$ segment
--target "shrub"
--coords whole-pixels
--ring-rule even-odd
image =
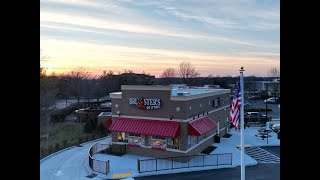
[[[63,147],[64,149],[67,145],[68,140],[65,139],[61,142],[63,143]]]
[[[104,124],[102,123],[101,122],[98,126],[98,133],[101,134],[105,134],[106,132],[106,128]]]
[[[50,155],[53,151],[53,147],[54,146],[50,145],[48,147],[48,152]]]
[[[60,144],[59,143],[55,143],[55,147],[56,151],[58,151],[60,147]]]
[[[84,132],[87,133],[92,133],[93,130],[92,125],[90,122],[90,121],[86,123],[84,127]]]

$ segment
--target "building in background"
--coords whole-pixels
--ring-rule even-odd
[[[110,93],[112,104],[112,124],[109,129],[112,133],[112,147],[113,151],[121,150],[125,145],[126,153],[154,157],[168,157],[196,155],[214,142],[214,135],[218,134],[222,136],[226,134],[230,110],[230,89],[198,88],[194,87],[192,88],[184,86],[179,88],[172,86],[140,85],[121,85],[122,92],[118,92]]]

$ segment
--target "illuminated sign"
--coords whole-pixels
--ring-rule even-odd
[[[151,110],[156,109],[160,109],[161,101],[160,99],[145,99],[142,97],[138,98],[129,98],[129,105],[134,105],[141,109]]]

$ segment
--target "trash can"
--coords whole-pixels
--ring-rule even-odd
[[[278,139],[280,139],[280,131],[278,131],[277,136]]]
[[[231,122],[230,124],[230,128],[231,130],[234,126]]]
[[[216,135],[214,137],[214,142],[216,143],[220,143],[220,136]]]

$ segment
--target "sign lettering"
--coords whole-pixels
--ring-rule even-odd
[[[151,110],[156,109],[160,109],[161,101],[160,99],[145,99],[141,97],[139,98],[129,98],[129,104],[131,105],[135,105],[139,108],[142,109]]]

